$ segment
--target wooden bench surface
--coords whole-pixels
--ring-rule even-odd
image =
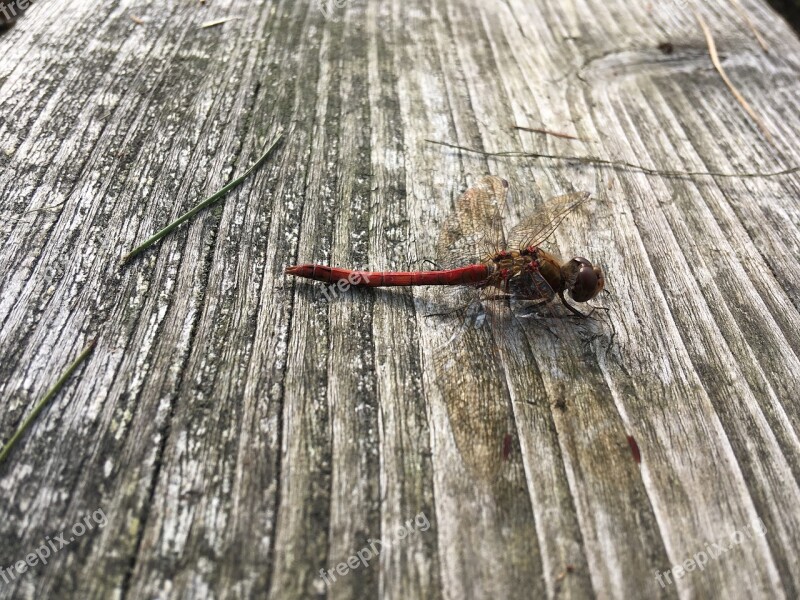
[[[90,338],[98,345],[0,468],[0,598],[76,597],[487,598],[797,597],[800,592],[800,172],[768,177],[669,176],[592,164],[467,152],[427,142],[437,140],[485,151],[600,157],[660,170],[750,174],[800,165],[800,39],[762,0],[700,3],[724,68],[773,137],[772,143],[734,98],[714,67],[690,2],[518,0],[182,1],[152,2],[67,0],[34,4],[0,40],[0,439],[5,442]],[[312,261],[346,267],[410,269],[433,257],[438,232],[459,193],[486,172],[506,178],[511,186],[509,225],[555,194],[586,189],[594,199],[563,221],[549,248],[565,257],[583,255],[604,268],[610,293],[598,297],[596,319],[530,320],[507,328],[464,327],[462,319],[425,317],[437,295],[428,289],[351,290],[327,301],[320,284],[284,277],[285,266]],[[136,244],[245,170],[281,128],[286,132],[279,148],[243,185],[122,268],[119,259]],[[25,567],[26,557],[64,530],[74,539],[42,563]],[[514,124],[570,134],[579,140],[514,129]],[[206,29],[199,25],[224,16],[238,18]],[[765,53],[740,12],[765,38]]]

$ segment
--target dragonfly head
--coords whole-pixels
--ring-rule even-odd
[[[576,302],[585,302],[590,300],[603,290],[605,281],[602,269],[598,266],[594,266],[587,259],[580,257],[575,257],[562,267],[562,278],[564,283],[564,287],[570,292],[570,297]]]

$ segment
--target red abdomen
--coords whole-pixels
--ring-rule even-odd
[[[480,283],[487,279],[489,274],[488,266],[482,264],[472,265],[454,269],[434,271],[394,272],[378,272],[351,270],[312,264],[305,264],[287,268],[285,272],[291,275],[329,283],[346,282],[353,286],[370,287],[433,285],[463,285]]]

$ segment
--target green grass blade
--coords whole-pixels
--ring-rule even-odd
[[[23,422],[11,438],[0,452],[0,464],[2,464],[16,443],[24,434],[41,412],[64,385],[73,373],[87,357],[91,354],[96,344],[96,339],[89,343],[87,346],[75,360],[62,374],[55,384],[49,389],[30,414]]]
[[[240,184],[257,168],[266,160],[278,144],[282,137],[283,132],[279,130],[277,135],[259,159],[239,177],[229,183],[217,192],[203,201],[149,238],[126,255],[122,260],[123,265],[165,236],[196,214],[214,203]]]

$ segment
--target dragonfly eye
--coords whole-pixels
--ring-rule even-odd
[[[586,258],[576,257],[571,260],[565,267],[568,282],[572,281],[569,287],[570,295],[573,300],[577,302],[585,302],[595,297],[604,287],[604,276],[601,267],[594,267]]]

